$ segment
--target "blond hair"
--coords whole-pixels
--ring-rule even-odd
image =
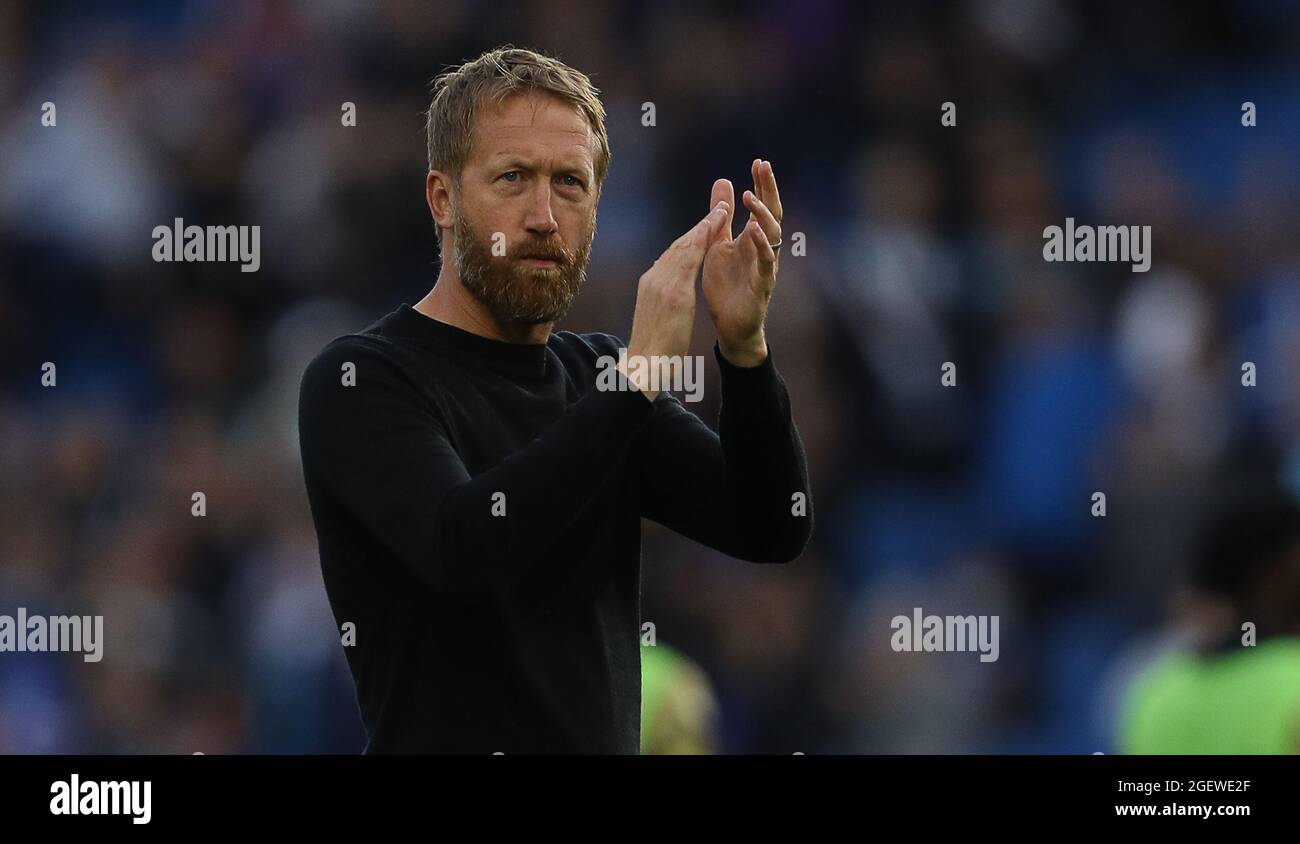
[[[611,156],[605,124],[605,110],[599,98],[599,90],[591,84],[589,77],[558,60],[530,50],[507,45],[487,52],[477,58],[438,76],[433,83],[433,99],[427,112],[426,131],[429,169],[448,172],[456,183],[470,154],[475,113],[484,104],[498,105],[513,94],[541,93],[555,97],[575,107],[588,122],[595,138],[595,188],[598,192],[607,172]]]

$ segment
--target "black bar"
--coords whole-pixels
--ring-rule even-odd
[[[899,823],[906,827],[978,820],[1008,829],[1069,829],[1078,824],[1155,829],[1172,822],[1177,830],[1192,822],[1225,833],[1245,823],[1294,821],[1300,762],[1291,757],[810,756],[587,758],[529,757],[275,757],[187,756],[0,756],[0,779],[7,819],[50,829],[68,828],[129,831],[146,827],[194,831],[247,830],[265,825],[328,830],[340,824],[373,824],[378,831],[414,823],[443,834],[468,823],[485,832],[515,823],[535,822],[539,833],[561,814],[580,824],[612,812],[632,820],[653,815],[659,821],[725,814],[731,824],[845,820],[864,832]],[[135,825],[129,815],[52,815],[52,784],[75,776],[84,790],[87,782],[150,782],[150,822]],[[1245,814],[1200,816],[1158,814],[1168,807],[1226,807]],[[1134,817],[1126,814],[1141,806],[1155,806],[1156,816]]]

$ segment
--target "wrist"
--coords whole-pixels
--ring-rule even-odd
[[[614,368],[625,377],[627,381],[648,400],[653,403],[657,398],[658,390],[651,389],[651,378],[647,368],[639,366],[629,366],[627,355],[621,355]]]
[[[755,337],[740,343],[730,343],[719,337],[718,342],[719,350],[724,358],[734,366],[742,368],[750,368],[758,366],[766,360],[768,353],[767,345],[764,332],[760,331]]]

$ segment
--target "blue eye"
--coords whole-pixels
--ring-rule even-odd
[[[513,170],[507,172],[500,177],[507,180],[512,182],[518,180],[509,177],[515,176],[516,177],[520,175],[518,170]]]

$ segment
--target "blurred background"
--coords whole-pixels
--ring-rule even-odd
[[[744,190],[754,156],[772,160],[786,206],[785,239],[804,233],[807,255],[785,254],[767,330],[810,460],[818,523],[809,552],[789,567],[747,566],[645,522],[643,616],[692,677],[687,710],[709,720],[710,748],[729,753],[1089,753],[1115,750],[1115,703],[1131,673],[1181,634],[1190,551],[1212,492],[1243,472],[1300,476],[1300,11],[1284,0],[1213,4],[997,0],[917,4],[628,2],[471,3],[339,0],[58,4],[4,0],[0,19],[0,613],[105,615],[104,661],[86,665],[78,654],[0,654],[0,751],[11,753],[354,753],[365,745],[350,680],[325,595],[297,456],[296,398],[304,365],[325,343],[425,294],[436,276],[436,242],[424,199],[423,111],[434,74],[504,42],[545,51],[588,73],[603,92],[613,153],[586,285],[560,329],[629,334],[637,280],[667,244],[705,212],[713,179],[726,176]],[[918,607],[936,614],[998,614],[1001,658],[983,664],[974,653],[894,653],[889,619]],[[151,230],[178,217],[198,225],[261,225],[261,270],[243,274],[236,263],[154,263]],[[1043,228],[1078,223],[1152,226],[1153,268],[1043,261]],[[707,400],[690,407],[715,426],[718,398],[711,329],[702,308],[691,353],[708,356]],[[40,386],[44,361],[57,363],[57,388]],[[1241,386],[1242,362],[1258,366],[1258,387]],[[190,515],[192,492],[207,494],[207,517]],[[940,386],[941,365],[956,363],[957,387]],[[957,126],[939,125],[943,102],[956,103]],[[40,125],[45,101],[57,104],[57,127]],[[1258,126],[1242,127],[1244,101],[1256,103]],[[1095,490],[1107,493],[1107,516],[1091,515]],[[341,126],[342,103],[356,104],[356,127]],[[655,126],[641,125],[645,102],[655,103]]]

